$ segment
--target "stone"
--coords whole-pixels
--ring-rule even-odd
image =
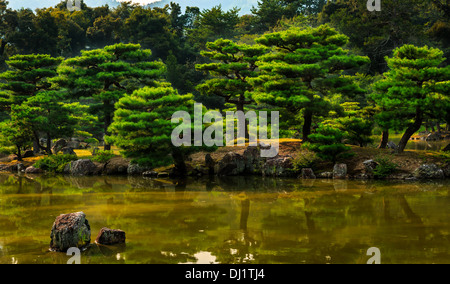
[[[129,163],[130,162],[121,157],[112,157],[106,164],[104,167],[104,172],[108,175],[127,175]]]
[[[387,148],[390,149],[396,150],[397,148],[397,146],[394,142],[390,141],[387,143]]]
[[[51,233],[50,238],[51,236],[50,248],[52,251],[65,252],[72,247],[76,247],[80,249],[86,248],[90,244],[91,236],[91,229],[88,221],[86,217],[85,213],[81,212],[74,213],[64,214],[57,217],[52,227]]]
[[[105,245],[110,245],[121,244],[125,243],[126,239],[126,235],[124,231],[120,230],[115,230],[103,227],[100,231],[97,237],[95,242],[98,244]]]
[[[284,177],[292,176],[294,174],[292,160],[293,162],[293,158],[290,156],[276,156],[276,157],[268,159],[267,160],[263,166],[262,173],[263,176]]]
[[[147,171],[141,174],[143,175],[141,176],[145,177],[154,178],[158,177],[158,172],[154,171]]]
[[[304,179],[316,179],[316,177],[313,171],[313,169],[309,168],[302,168],[301,173],[301,178]]]
[[[413,172],[414,177],[418,179],[444,179],[445,177],[444,171],[436,165],[434,164],[423,164]]]
[[[245,166],[245,172],[249,174],[260,174],[264,163],[265,159],[261,157],[261,152],[260,148],[253,146],[249,146],[244,152],[243,154]]]
[[[62,150],[63,148],[67,146],[67,141],[64,139],[60,139],[56,142],[55,142],[54,146],[52,147],[52,151],[55,155],[56,154]]]
[[[243,173],[245,169],[245,163],[244,158],[240,155],[236,153],[232,152],[229,152],[222,158],[216,166],[217,168],[217,174],[223,176],[229,176],[238,175]]]
[[[372,174],[378,165],[378,163],[371,159],[363,162],[363,163],[365,170],[366,174]]]
[[[323,172],[317,175],[319,176],[317,177],[321,178],[325,178],[329,179],[333,178],[333,172]]]
[[[333,169],[333,178],[336,179],[345,179],[347,175],[347,165],[345,164],[335,164],[335,165]]]
[[[78,149],[82,148],[80,146],[80,142],[78,141],[70,141],[67,143],[67,147],[69,147],[73,149]]]
[[[25,173],[28,174],[40,174],[44,172],[42,169],[36,168],[33,166],[29,166],[31,167],[28,167],[25,169]]]
[[[18,164],[13,164],[15,165],[0,165],[0,172],[17,172],[18,170]]]
[[[89,159],[79,159],[81,160],[73,161],[67,165],[66,166],[63,173],[67,173],[76,176],[83,176],[92,175],[95,173],[97,168],[93,161]]]
[[[22,163],[19,163],[17,166],[17,170],[20,174],[21,173],[25,172],[26,168],[25,167]]]
[[[75,153],[73,148],[69,147],[65,147],[61,149],[62,153],[65,155],[75,155],[76,157],[76,153]]]
[[[152,169],[148,167],[144,167],[137,164],[133,164],[129,163],[128,165],[127,172],[128,175],[142,175],[144,172],[152,170]]]

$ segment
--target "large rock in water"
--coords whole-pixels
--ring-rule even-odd
[[[66,166],[63,173],[67,173],[76,176],[83,176],[92,175],[95,173],[96,169],[96,165],[89,159],[80,159],[82,160],[73,161],[67,165]]]
[[[82,212],[78,212],[76,213],[64,214],[57,217],[53,225],[51,232],[51,238],[50,249],[53,251],[66,252],[69,248],[74,247],[81,249],[87,247],[90,243],[91,235],[91,231],[90,226],[85,214]]]
[[[301,178],[304,179],[316,179],[316,177],[313,171],[313,169],[309,168],[302,168],[301,173]]]
[[[294,172],[293,171],[293,163],[292,165],[293,158],[290,156],[276,156],[276,157],[268,159],[267,160],[263,166],[262,172],[263,176],[284,177],[292,176]]]
[[[335,164],[335,165],[333,169],[333,178],[336,179],[345,179],[347,175],[347,165],[345,164]]]
[[[243,173],[245,169],[245,163],[244,158],[240,155],[236,153],[232,152],[229,152],[222,158],[216,166],[217,168],[217,174],[223,176],[227,176],[238,175]]]
[[[98,244],[107,245],[123,244],[126,240],[126,235],[124,231],[120,230],[115,230],[107,228],[102,228],[97,237],[95,242]]]
[[[414,176],[415,177],[419,179],[441,179],[445,178],[444,171],[436,165],[434,164],[423,164],[413,172]]]

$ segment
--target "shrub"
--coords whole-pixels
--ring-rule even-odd
[[[105,163],[111,159],[111,158],[115,156],[116,155],[112,152],[114,151],[99,151],[92,159],[93,161],[101,163]]]
[[[304,143],[304,148],[316,152],[318,157],[324,160],[333,162],[334,164],[337,160],[351,157],[355,154],[350,152],[351,148],[342,143],[342,141],[344,134],[338,129],[322,125],[317,129],[317,133],[309,135],[309,142]]]
[[[374,160],[378,163],[378,164],[374,170],[373,175],[374,173],[374,177],[380,179],[385,178],[390,175],[394,173],[398,170],[399,166],[395,163],[391,161],[389,157],[379,157]]]
[[[37,161],[34,165],[34,167],[50,172],[57,173],[62,173],[66,165],[71,162],[77,160],[77,156],[75,155],[52,155],[43,158]]]
[[[299,153],[298,152],[293,161],[293,166],[295,171],[301,171],[301,169],[306,168],[314,168],[317,163],[319,160],[315,152],[305,149]]]

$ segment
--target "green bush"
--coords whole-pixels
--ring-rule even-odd
[[[391,161],[389,157],[379,157],[374,160],[378,163],[378,164],[374,170],[373,175],[374,173],[374,177],[380,179],[385,178],[390,175],[394,173],[398,170],[399,166],[395,163]]]
[[[334,163],[339,160],[348,158],[352,157],[355,153],[349,152],[351,148],[342,143],[343,138],[344,136],[342,132],[338,129],[322,125],[317,129],[315,134],[310,134],[308,138],[309,138],[309,142],[304,143],[303,147],[307,149],[316,153],[319,158],[326,161],[330,161]]]
[[[75,155],[52,155],[43,158],[37,161],[34,165],[34,167],[50,172],[57,173],[62,173],[66,165],[71,162],[77,160],[77,156]]]
[[[111,159],[111,158],[115,156],[113,152],[114,151],[99,151],[92,159],[93,161],[101,163],[105,163]]]
[[[304,168],[314,168],[317,163],[319,160],[315,152],[305,149],[295,155],[293,162],[293,167],[295,171],[299,172]]]

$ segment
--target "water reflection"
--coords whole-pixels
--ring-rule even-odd
[[[237,177],[172,180],[168,179],[147,179],[136,177],[92,177],[76,178],[63,176],[45,177],[34,177],[0,174],[0,263],[65,263],[69,259],[65,254],[48,252],[50,229],[56,215],[84,210],[92,227],[92,240],[102,227],[118,228],[127,232],[127,244],[123,247],[94,245],[82,255],[82,263],[345,263],[366,263],[366,250],[374,246],[381,248],[383,263],[450,263],[449,237],[450,233],[450,187],[448,181],[420,182],[385,182],[334,180],[305,180],[252,177]]]

